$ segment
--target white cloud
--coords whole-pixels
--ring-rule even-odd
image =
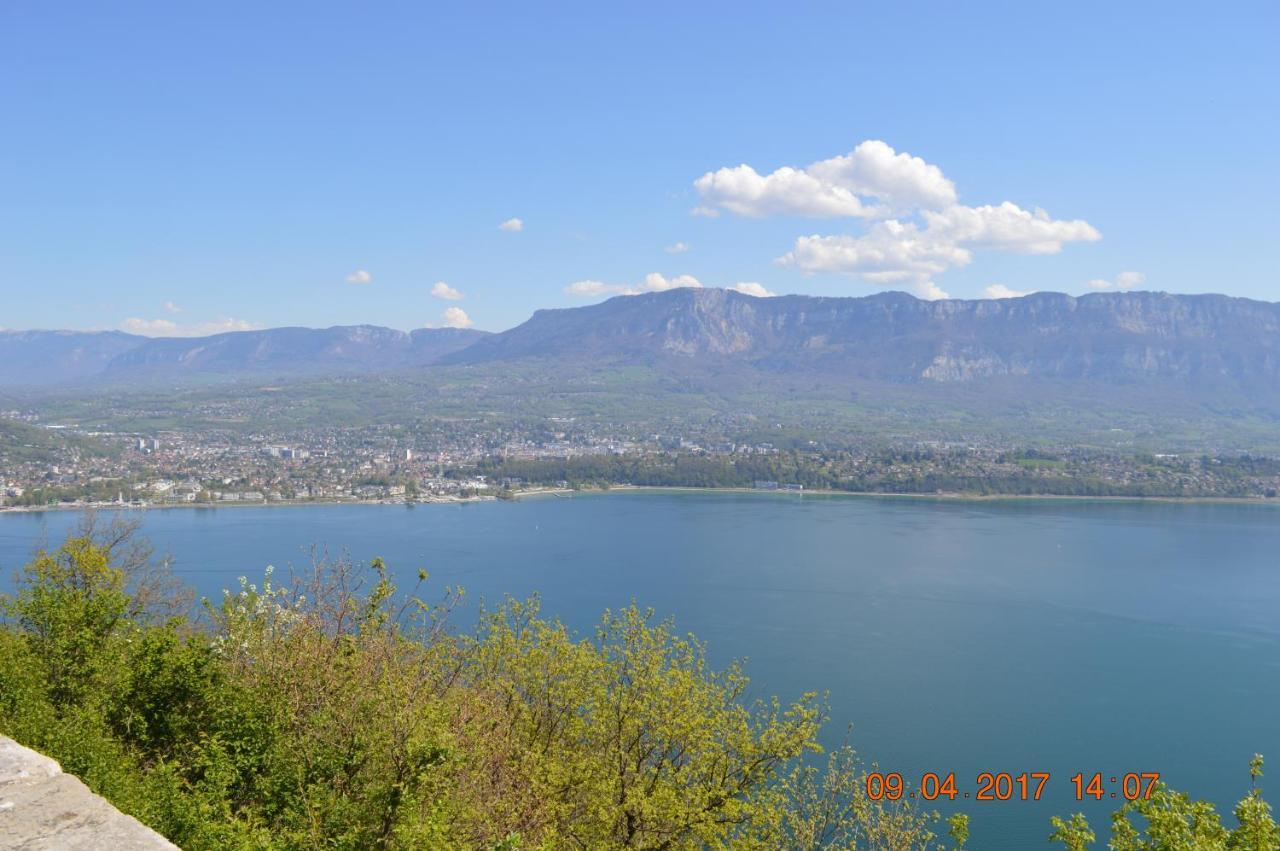
[[[371,274],[367,271],[363,269],[358,269],[345,277],[346,283],[353,285],[367,285],[372,283],[373,279]]]
[[[173,314],[177,314],[183,312],[183,308],[173,301],[166,301],[163,305],[163,309],[166,313]]]
[[[645,276],[640,288],[641,292],[653,292],[685,287],[698,288],[702,286],[698,279],[690,275],[679,275],[669,279],[658,273],[650,273]]]
[[[778,264],[795,266],[805,272],[843,274],[879,284],[906,284],[923,298],[947,297],[933,279],[953,267],[969,265],[976,249],[1037,255],[1059,253],[1068,243],[1098,241],[1102,235],[1084,219],[1056,220],[1038,206],[1028,210],[1008,201],[996,205],[968,206],[959,203],[955,186],[938,167],[873,139],[859,144],[851,153],[816,162],[802,169],[783,167],[763,176],[747,164],[706,173],[693,183],[703,202],[694,212],[710,215],[722,210],[749,217],[783,214],[817,217],[874,219],[861,233],[800,236],[791,251],[778,258]]]
[[[175,322],[164,319],[158,319],[148,320],[140,318],[127,318],[120,324],[120,329],[126,332],[148,336],[180,336],[177,332],[178,326]]]
[[[920,299],[931,301],[949,299],[950,295],[939,287],[932,281],[926,281],[916,285],[916,293]]]
[[[1108,290],[1127,290],[1142,285],[1147,280],[1144,273],[1133,271],[1126,271],[1118,274],[1113,281],[1104,279],[1094,279],[1087,282],[1087,286],[1091,289],[1103,291]]]
[[[703,202],[694,212],[706,215],[719,208],[739,215],[753,217],[782,214],[817,217],[879,218],[916,208],[941,209],[956,202],[955,186],[939,168],[909,154],[897,152],[881,140],[868,140],[858,145],[850,154],[823,160],[802,169],[785,166],[763,176],[747,164],[706,173],[693,183]]]
[[[776,296],[776,293],[771,292],[758,282],[740,282],[728,288],[729,289],[750,296],[763,298]]]
[[[914,208],[938,209],[956,203],[957,196],[954,184],[944,176],[940,168],[908,153],[899,153],[883,141],[869,140],[858,145],[851,154],[832,158],[811,165],[808,171],[820,180],[843,187],[860,196],[876,198],[898,211]]]
[[[970,251],[945,239],[938,239],[913,223],[904,223],[892,219],[875,224],[865,235],[802,236],[798,238],[792,251],[777,259],[778,264],[795,266],[808,273],[830,272],[858,276],[870,282],[882,284],[908,284],[923,298],[946,298],[947,294],[933,283],[932,277],[951,267],[967,265],[971,259]]]
[[[229,332],[259,330],[261,326],[246,320],[224,317],[212,321],[189,324],[179,324],[167,319],[144,319],[135,317],[125,319],[120,325],[120,329],[127,332],[152,337],[197,337]]]
[[[789,167],[783,167],[767,175],[761,175],[747,164],[731,168],[724,168],[704,174],[694,184],[705,203],[694,210],[696,214],[711,215],[719,207],[741,216],[756,217],[780,214],[819,217],[868,217],[876,215],[876,211],[865,208],[859,198],[846,188],[825,183],[807,172]]]
[[[523,230],[524,224],[522,219],[513,217],[502,222],[498,227],[500,230],[510,232],[519,232]]]
[[[606,294],[618,294],[624,292],[626,288],[620,285],[612,285],[596,280],[581,280],[568,285],[563,289],[566,294],[585,297],[589,297]]]
[[[923,211],[925,226],[893,219],[873,224],[864,235],[800,236],[792,250],[778,259],[778,264],[795,266],[808,273],[834,273],[855,276],[873,283],[912,283],[919,293],[934,294],[942,290],[930,286],[934,277],[953,267],[964,266],[972,262],[972,249],[1000,250],[1028,254],[1048,254],[1060,252],[1067,242],[1100,240],[1099,232],[1084,220],[1053,220],[1044,210],[1026,211],[1007,201],[999,206],[967,207],[958,204],[941,211]]]
[[[1012,289],[1003,284],[996,283],[988,286],[983,290],[983,298],[990,299],[995,299],[1018,298],[1029,295],[1035,291],[1021,291]]]
[[[665,247],[666,253],[673,254],[685,253],[690,250],[690,246],[686,243],[682,241],[678,241],[675,243]]]
[[[648,274],[638,285],[613,284],[595,280],[583,280],[572,283],[564,288],[564,292],[571,295],[585,297],[592,297],[604,295],[633,295],[649,292],[658,292],[676,288],[687,287],[697,288],[703,285],[692,275],[679,275],[672,278],[667,278],[657,272]]]
[[[443,281],[438,281],[433,286],[430,293],[433,297],[448,300],[462,300],[464,297],[460,291],[454,288]]]
[[[442,327],[455,328],[470,328],[474,323],[463,309],[455,306],[446,308],[441,315]]]
[[[1101,234],[1088,222],[1081,220],[1053,220],[1044,209],[1025,210],[1008,201],[996,206],[988,205],[977,207],[954,205],[938,212],[926,210],[923,214],[929,233],[937,238],[982,249],[1001,250],[1027,254],[1053,254],[1061,251],[1065,243],[1081,241],[1092,242],[1101,239]]]

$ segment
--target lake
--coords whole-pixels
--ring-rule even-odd
[[[978,772],[1052,772],[1041,802],[957,802],[972,818],[973,848],[1019,848],[1044,846],[1049,816],[1083,809],[1104,841],[1111,802],[1076,804],[1071,775],[1156,771],[1178,788],[1230,807],[1248,789],[1248,759],[1262,751],[1280,771],[1280,512],[1266,505],[1009,500],[984,502],[778,494],[634,491],[455,505],[385,506],[363,505],[150,510],[142,514],[145,534],[176,558],[175,570],[202,594],[215,595],[244,575],[258,582],[266,565],[304,565],[314,543],[363,561],[382,555],[407,587],[419,566],[430,570],[434,587],[457,583],[468,590],[461,625],[473,618],[478,601],[541,593],[545,612],[586,633],[605,609],[639,601],[706,641],[713,663],[744,657],[757,695],[826,691],[831,711],[826,741],[838,743],[852,724],[852,741],[865,757],[912,780],[925,772],[955,772],[960,791],[972,791]],[[77,515],[0,513],[0,568],[8,578],[41,540],[58,541]]]

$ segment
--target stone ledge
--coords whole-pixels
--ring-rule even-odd
[[[94,794],[78,779],[63,773],[58,762],[0,735],[0,848],[13,849],[85,851],[110,848],[125,851],[176,851],[177,847],[132,817],[121,813],[104,799]]]

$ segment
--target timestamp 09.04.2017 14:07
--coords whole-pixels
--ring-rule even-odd
[[[1034,801],[1040,799],[1052,777],[1049,772],[984,772],[977,774],[972,791],[959,789],[954,772],[925,772],[913,788],[909,788],[900,772],[876,772],[868,773],[864,782],[868,799],[897,801],[904,798],[931,801],[940,799],[955,800],[959,798],[981,801]],[[1070,778],[1076,800],[1124,799],[1129,801],[1149,798],[1159,781],[1159,772],[1130,772],[1112,775],[1096,772],[1089,774],[1080,772]]]

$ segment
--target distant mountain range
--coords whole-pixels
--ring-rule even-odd
[[[570,364],[578,368],[635,362],[679,371],[694,364],[719,370],[762,370],[778,373],[817,373],[896,383],[978,383],[992,378],[1061,379],[1117,385],[1150,382],[1194,387],[1218,387],[1269,398],[1280,396],[1280,304],[1216,295],[1176,295],[1148,292],[1100,293],[1077,297],[1047,292],[1012,299],[923,301],[902,293],[885,293],[859,298],[778,297],[758,298],[720,289],[679,289],[617,298],[588,307],[539,311],[523,324],[498,334],[467,330],[427,329],[407,333],[379,327],[289,328],[227,333],[200,338],[144,338],[116,332],[29,331],[0,333],[0,386],[189,381],[249,377],[379,373],[520,360]]]
[[[185,338],[150,338],[117,332],[21,331],[0,332],[0,386],[29,387],[100,383],[166,382],[270,376],[289,377],[386,372],[426,366],[489,335],[484,332],[460,329],[423,329],[406,332],[375,326],[359,325],[315,329],[290,327]]]

